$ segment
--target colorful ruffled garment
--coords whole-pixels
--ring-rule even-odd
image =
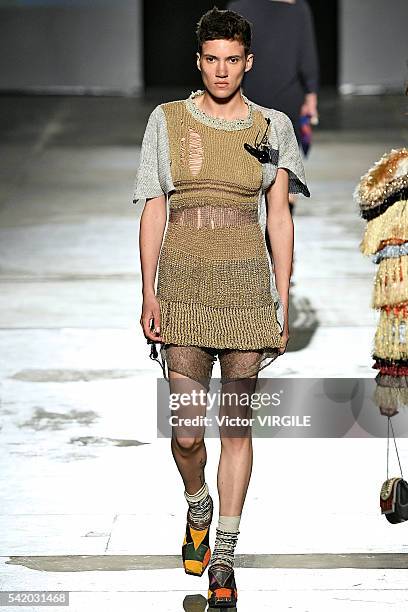
[[[354,198],[360,209],[361,216],[368,221],[381,215],[391,206],[398,201],[408,199],[408,148],[402,148],[400,149],[393,149],[384,155],[366,174],[362,176],[354,194]]]
[[[408,241],[408,203],[406,199],[396,202],[381,215],[369,221],[368,221],[362,241],[360,244],[360,249],[363,254],[367,256],[374,255],[379,249],[383,247],[383,241],[393,239],[397,239],[403,242]]]
[[[372,298],[372,308],[378,309],[388,305],[397,305],[408,301],[408,254],[401,257],[389,257],[382,259],[379,264],[374,283],[374,288]]]
[[[385,374],[379,371],[375,378],[378,385],[383,387],[404,388],[408,388],[408,376],[406,375],[394,376],[389,374]]]
[[[385,359],[381,358],[374,353],[373,358],[375,359],[375,363],[372,366],[373,369],[379,370],[381,374],[387,374],[393,376],[408,376],[408,360],[402,359],[397,360],[389,359]]]
[[[377,384],[373,398],[377,406],[387,409],[387,413],[390,409],[395,414],[399,409],[408,407],[408,388],[403,388],[387,387]]]
[[[374,342],[375,346],[374,351],[377,356],[387,359],[408,359],[407,327],[408,321],[408,303],[404,303],[396,306],[384,306],[381,310],[379,323],[376,332]]]
[[[355,200],[359,207],[361,216],[368,222],[359,248],[364,255],[371,255],[374,263],[378,265],[371,302],[371,307],[380,311],[379,321],[375,335],[372,355],[375,360],[373,368],[379,370],[375,379],[377,384],[374,399],[382,414],[389,416],[397,413],[399,408],[408,406],[408,336],[407,332],[408,320],[408,216],[407,200],[408,196],[408,149],[404,148],[386,153],[361,179],[354,193]]]
[[[378,264],[384,259],[401,257],[407,255],[408,255],[408,242],[404,242],[400,243],[396,243],[392,244],[390,243],[385,246],[375,253],[372,258],[373,263]]]

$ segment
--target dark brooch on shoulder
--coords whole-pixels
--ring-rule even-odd
[[[273,154],[274,150],[269,143],[267,138],[267,134],[270,123],[270,118],[266,118],[267,126],[262,138],[258,143],[259,131],[255,143],[255,147],[247,143],[244,143],[244,147],[249,153],[255,157],[262,163],[273,162]]]

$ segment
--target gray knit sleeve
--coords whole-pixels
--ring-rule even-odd
[[[278,124],[278,133],[279,151],[278,168],[285,168],[289,174],[289,193],[294,194],[301,193],[307,197],[310,197],[310,193],[306,183],[305,172],[293,126],[291,121],[287,115],[280,111],[276,111],[279,117]]]
[[[264,194],[275,181],[278,168],[284,168],[288,170],[289,176],[289,193],[295,194],[300,193],[310,198],[310,193],[306,183],[304,168],[298,144],[292,123],[288,116],[283,112],[267,108],[251,102],[255,109],[260,110],[265,118],[270,118],[270,125],[268,135],[268,141],[271,151],[271,161],[263,164],[263,172],[262,191]]]
[[[159,104],[150,114],[145,130],[142,142],[138,169],[136,175],[133,192],[132,202],[144,204],[147,198],[154,198],[162,195],[166,195],[166,187],[165,182],[161,177],[162,172],[159,166],[160,162],[159,132],[161,116],[160,115],[162,111]]]

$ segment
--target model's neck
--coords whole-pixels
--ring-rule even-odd
[[[208,90],[205,90],[204,94],[197,97],[195,100],[196,105],[204,112],[208,115],[218,118],[229,120],[240,119],[246,119],[248,115],[248,107],[242,96],[241,90],[239,87],[236,92],[232,95],[230,97],[221,99],[213,96]]]

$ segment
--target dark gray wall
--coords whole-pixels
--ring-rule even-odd
[[[344,93],[374,93],[392,90],[402,92],[407,76],[408,44],[408,0],[340,0],[340,91]]]
[[[197,22],[202,14],[216,5],[220,9],[228,8],[228,0],[144,0],[144,17],[145,51],[144,64],[145,84],[149,87],[176,87],[195,88],[203,85],[195,63],[195,55],[197,46],[195,31]],[[337,85],[338,17],[337,0],[308,0],[313,13],[319,54],[320,72],[320,81],[322,85]],[[263,2],[266,0],[251,0],[255,2]]]
[[[0,90],[42,91],[49,92],[139,93],[143,86],[143,49],[141,0],[93,0],[49,1],[30,1],[29,5],[22,2],[17,6],[11,6],[4,2],[0,4]]]

